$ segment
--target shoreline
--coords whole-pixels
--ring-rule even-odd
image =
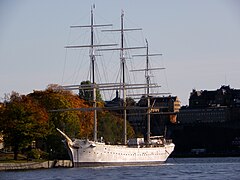
[[[32,162],[14,163],[0,163],[0,171],[4,171],[21,170],[26,170],[43,169],[47,169],[61,167],[72,167],[72,162],[69,160],[50,160],[52,161],[36,162]]]
[[[0,161],[0,172],[3,171],[10,171],[27,170],[31,170],[44,169],[57,168],[61,167],[62,168],[72,168],[72,161],[68,160],[50,160],[52,161],[36,162],[25,162],[21,163],[15,162],[17,163],[1,163]],[[225,157],[233,158],[236,157],[240,157],[240,156],[172,156],[168,158],[170,159],[168,160],[172,159],[191,158],[215,158],[220,157],[218,158]]]

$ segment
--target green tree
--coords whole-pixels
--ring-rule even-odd
[[[98,130],[99,133],[98,134],[99,137],[103,137],[105,141],[110,143],[113,144],[119,143],[123,142],[123,119],[118,115],[113,113],[113,112],[104,111],[99,113]],[[128,122],[127,123],[127,134],[128,138],[130,138],[134,137],[135,132]]]
[[[48,123],[48,115],[44,108],[39,105],[33,101],[30,97],[16,93],[13,92],[10,97],[10,101],[6,102],[5,108],[1,110],[0,124],[0,128],[3,132],[5,144],[13,147],[14,155],[14,159],[17,160],[17,156],[20,150],[31,144],[32,141],[38,138],[45,137],[48,133],[47,129]]]
[[[86,81],[82,81],[81,84],[83,88],[81,89],[79,89],[79,97],[87,101],[87,102],[92,102],[93,98],[93,88],[91,87],[92,83],[88,80]],[[99,90],[100,89],[96,88],[96,98],[97,102],[101,102],[103,101]],[[89,103],[91,104],[93,103]]]
[[[136,103],[134,99],[130,97],[127,97],[126,100],[127,106],[136,106]]]

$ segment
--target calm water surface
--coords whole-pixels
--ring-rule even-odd
[[[136,166],[114,167],[81,168],[66,168],[44,169],[38,170],[18,171],[0,172],[0,179],[3,180],[39,180],[37,179],[46,180],[83,180],[87,179],[108,180],[117,180],[124,179],[128,180],[163,179],[226,179],[240,179],[240,158],[177,158],[175,159],[169,159],[165,164],[154,166]]]

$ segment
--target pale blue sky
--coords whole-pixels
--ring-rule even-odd
[[[4,93],[11,93],[13,90],[22,94],[26,94],[31,92],[35,89],[42,90],[49,84],[55,83],[60,84],[64,83],[68,84],[73,82],[68,81],[67,72],[67,68],[65,73],[66,77],[63,76],[64,63],[66,62],[66,51],[63,47],[69,42],[69,26],[77,24],[81,25],[88,24],[91,4],[96,3],[96,21],[99,23],[112,23],[118,28],[121,10],[123,9],[129,25],[143,28],[142,36],[148,38],[151,51],[165,54],[160,58],[159,66],[164,65],[167,69],[162,73],[155,76],[155,80],[162,84],[163,91],[167,91],[179,97],[183,104],[188,104],[189,95],[193,88],[198,90],[205,89],[210,90],[220,88],[220,86],[226,84],[236,89],[240,89],[240,11],[240,1],[236,0],[141,0],[27,0],[0,0],[0,62],[1,66],[0,75],[0,98],[4,98]],[[157,62],[154,66],[158,66]]]

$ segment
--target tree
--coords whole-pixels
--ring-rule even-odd
[[[113,113],[113,112],[104,111],[99,113],[99,120],[98,127],[99,137],[103,137],[105,141],[110,143],[115,144],[121,142],[123,142],[123,119],[118,115]],[[130,139],[131,138],[133,137],[135,133],[133,129],[127,121],[127,135]]]
[[[127,97],[126,100],[127,106],[136,106],[136,103],[134,99],[130,97]]]
[[[70,91],[63,90],[56,85],[49,85],[45,91],[36,91],[28,95],[33,98],[40,104],[45,107],[49,114],[49,121],[52,131],[56,132],[55,129],[57,128],[61,129],[71,137],[79,137],[88,136],[92,135],[93,123],[93,112],[87,112],[70,110],[76,108],[87,108],[89,107],[84,100],[80,98],[75,94]],[[52,110],[56,110],[55,112],[51,112]]]
[[[55,158],[65,157],[66,151],[63,147],[63,143],[61,141],[61,137],[56,130],[56,127],[64,131],[69,137],[80,138],[93,138],[93,111],[85,111],[73,110],[78,108],[89,109],[90,106],[86,101],[70,91],[66,91],[57,85],[49,85],[45,91],[35,91],[27,95],[20,95],[16,93],[12,93],[5,106],[0,109],[0,131],[3,130],[5,143],[14,147],[15,159],[17,159],[17,155],[20,150],[30,144],[34,140],[36,140],[38,148],[56,155]],[[98,127],[99,137],[102,136],[108,141],[112,143],[121,142],[123,133],[123,119],[111,112],[105,111],[100,111],[98,114]],[[134,132],[128,123],[128,137],[133,137]],[[97,106],[103,106],[103,101]]]
[[[30,97],[13,92],[10,97],[10,100],[6,104],[3,110],[1,110],[0,124],[0,128],[3,132],[5,144],[13,147],[14,155],[14,159],[17,160],[17,156],[20,150],[31,144],[33,140],[44,136],[49,133],[47,132],[48,120],[48,115],[44,108],[39,105],[33,101]]]
[[[93,100],[93,88],[91,87],[92,83],[88,80],[87,81],[83,81],[82,80],[81,85],[85,88],[79,89],[79,97],[83,99],[89,103],[89,104],[93,104],[91,103]],[[96,88],[96,98],[97,102],[103,102],[100,92],[98,88]]]
[[[42,105],[47,111],[49,115],[49,128],[50,132],[42,144],[42,149],[46,149],[44,150],[50,152],[57,158],[62,158],[66,157],[67,152],[62,143],[60,134],[55,129],[58,128],[65,132],[69,137],[80,138],[88,137],[92,137],[93,131],[93,112],[86,111],[88,112],[73,110],[70,109],[79,108],[88,108],[89,106],[85,100],[81,99],[78,95],[74,94],[70,91],[63,90],[60,86],[55,84],[50,84],[46,90],[40,91],[35,91],[28,95],[32,98],[38,103]],[[52,110],[57,110],[53,113]]]

